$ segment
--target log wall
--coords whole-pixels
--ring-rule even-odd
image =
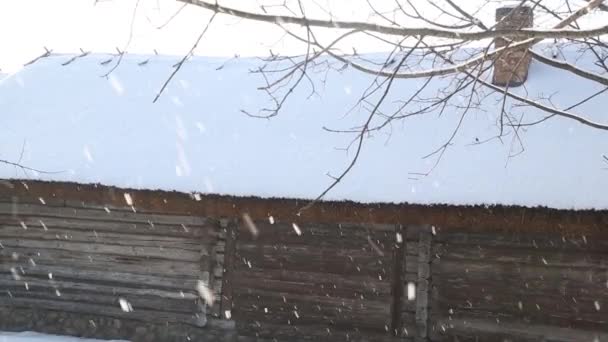
[[[233,270],[238,276],[233,286],[235,317],[240,332],[249,336],[272,337],[306,336],[327,340],[350,340],[366,336],[391,337],[393,296],[392,292],[395,236],[395,226],[388,225],[302,224],[283,222],[258,221],[254,223],[259,234],[255,235],[245,227],[241,228],[236,246],[236,257]]]
[[[222,248],[223,238],[219,222],[193,216],[173,215],[141,212],[134,208],[126,208],[83,206],[56,206],[41,199],[41,203],[0,203],[0,305],[26,308],[31,307],[87,314],[95,314],[160,323],[171,322],[202,326],[206,324],[207,310],[197,291],[198,281],[221,292],[221,266],[216,264],[216,256]],[[212,276],[218,274],[219,283]],[[219,311],[212,307],[211,314]]]
[[[602,341],[608,339],[608,239],[601,235],[554,235],[527,233],[476,233],[437,229],[436,234],[432,235],[431,256],[431,285],[429,298],[433,340],[453,340],[456,336],[459,341],[484,341],[514,338],[518,341]]]
[[[335,204],[318,203],[314,216],[287,216],[290,206],[278,200],[203,198],[173,193],[137,191],[74,185],[48,189],[48,184],[15,183],[0,195],[0,312],[4,318],[25,317],[25,312],[46,312],[35,316],[56,323],[88,316],[84,324],[71,324],[66,333],[90,336],[131,338],[139,322],[160,326],[142,335],[146,341],[172,323],[193,337],[196,331],[222,326],[221,330],[201,336],[230,336],[235,339],[278,339],[424,341],[608,341],[608,233],[608,213],[582,213],[500,208],[422,208],[419,216],[411,205],[395,209],[404,214],[375,216],[373,212],[391,211],[380,206],[352,206],[354,211],[371,213],[354,225],[348,204],[338,211]],[[197,290],[200,281],[211,289],[216,299],[211,307],[204,305]],[[28,326],[4,322],[3,329]],[[125,190],[131,194],[133,205],[126,205]],[[125,310],[123,298],[134,310]]]

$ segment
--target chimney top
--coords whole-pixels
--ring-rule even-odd
[[[493,84],[503,86],[518,86],[524,83],[527,78],[531,57],[527,52],[527,48],[521,48],[500,52],[494,61],[494,67]],[[529,28],[533,26],[533,8],[526,6],[504,6],[496,9],[496,29],[514,29]],[[495,47],[498,48],[509,45],[509,41],[502,38],[495,38]]]

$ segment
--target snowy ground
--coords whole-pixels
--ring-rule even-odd
[[[83,339],[79,338],[62,336],[42,334],[37,333],[33,332],[21,332],[17,333],[7,332],[0,332],[0,342],[66,342],[91,342],[100,341],[102,340],[90,339]],[[118,342],[118,340],[114,340],[112,341]]]

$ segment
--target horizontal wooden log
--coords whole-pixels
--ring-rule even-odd
[[[381,225],[368,228],[364,226],[314,223],[314,224],[296,224],[298,228],[298,233],[294,228],[292,223],[278,223],[272,224],[256,221],[255,224],[259,234],[255,236],[251,234],[249,228],[242,224],[240,228],[239,242],[249,242],[254,241],[262,243],[266,242],[287,244],[301,244],[313,241],[320,244],[325,244],[331,241],[335,244],[345,243],[346,244],[358,243],[367,244],[368,236],[373,240],[379,240],[380,244],[396,242],[396,238],[393,225]]]
[[[558,234],[552,235],[537,233],[484,233],[469,232],[469,233],[449,231],[438,233],[435,240],[438,242],[448,244],[462,244],[474,246],[489,247],[506,247],[514,249],[542,249],[549,250],[601,252],[608,250],[608,234],[604,233],[600,233],[588,236],[580,234],[576,235],[568,234],[560,235]]]
[[[354,279],[347,277],[337,277],[334,275],[329,275],[331,279],[327,279],[323,273],[314,273],[271,270],[272,274],[268,274],[263,270],[251,270],[244,270],[240,273],[241,277],[236,278],[233,283],[235,287],[244,288],[254,290],[264,290],[284,292],[295,294],[318,295],[332,297],[356,299],[367,298],[373,299],[384,298],[390,298],[390,284],[386,282],[382,282],[372,278],[366,277],[358,277]],[[268,278],[274,276],[279,279]]]
[[[496,288],[511,291],[521,290],[531,294],[540,294],[552,291],[556,291],[567,297],[594,296],[600,300],[608,295],[605,290],[608,279],[608,273],[586,269],[572,268],[557,268],[538,266],[522,266],[510,264],[498,263],[469,262],[465,263],[454,261],[445,260],[441,263],[433,266],[433,277],[438,287],[447,286],[456,289],[465,289],[475,285],[479,289],[489,291]]]
[[[514,263],[532,265],[540,265],[550,267],[571,267],[592,268],[604,270],[608,270],[608,254],[604,253],[579,252],[575,251],[561,251],[534,249],[519,250],[502,247],[497,247],[485,248],[480,246],[474,247],[463,245],[454,244],[450,245],[440,244],[433,244],[433,254],[438,255],[441,259],[458,260],[483,260],[487,262]]]
[[[128,244],[123,244],[119,245],[100,243],[74,242],[70,240],[32,240],[25,233],[26,237],[18,239],[12,238],[1,238],[0,240],[4,247],[9,250],[14,248],[35,250],[44,249],[49,249],[68,252],[74,252],[94,254],[109,254],[119,256],[150,258],[156,258],[168,260],[184,261],[188,261],[192,262],[198,260],[200,256],[200,251],[183,249],[174,247],[154,246],[132,246]]]
[[[308,339],[316,341],[338,341],[361,342],[366,341],[389,342],[411,342],[411,340],[405,339],[397,339],[391,336],[386,332],[380,333],[363,329],[341,329],[325,324],[312,324],[308,325],[294,324],[290,325],[286,324],[275,324],[267,322],[247,321],[249,322],[237,322],[237,329],[240,335],[255,337],[257,342],[261,338],[267,341],[279,340],[280,341],[297,341],[305,336]]]
[[[237,320],[252,320],[288,324],[288,320],[294,324],[310,324],[326,322],[334,326],[349,327],[356,327],[381,331],[386,330],[391,320],[389,303],[366,300],[348,300],[337,298],[314,296],[296,296],[286,293],[262,293],[258,292],[250,294],[236,292],[235,300],[236,306],[234,314]]]
[[[45,289],[54,291],[56,288],[61,292],[62,290],[87,291],[93,293],[99,293],[125,295],[144,295],[181,300],[184,299],[193,300],[197,298],[195,287],[189,290],[178,291],[174,291],[150,288],[132,288],[110,285],[104,285],[94,282],[89,282],[48,279],[43,279],[26,276],[22,276],[19,280],[15,280],[12,275],[6,274],[0,274],[0,284],[5,287],[26,287],[25,282],[28,288],[35,289]]]
[[[20,271],[17,273],[21,275],[21,269],[29,277],[33,277],[43,279],[48,279],[50,274],[54,279],[63,280],[76,280],[86,282],[93,282],[101,284],[115,284],[120,287],[143,288],[156,288],[171,291],[191,290],[196,288],[197,280],[190,275],[187,277],[173,277],[165,275],[154,275],[148,274],[144,275],[121,272],[117,272],[110,269],[101,270],[82,267],[47,265],[36,264],[35,266],[28,262],[27,263],[17,264],[5,263],[7,264],[0,264],[0,273],[8,274],[12,274],[11,268],[15,268]]]
[[[581,321],[572,321],[572,324],[556,324],[559,316],[551,317],[556,321],[534,322],[527,319],[515,319],[492,312],[473,311],[468,315],[432,317],[435,324],[435,333],[432,341],[453,341],[456,337],[460,341],[476,341],[469,339],[460,339],[464,337],[470,338],[476,336],[478,341],[503,341],[507,339],[514,341],[549,341],[553,342],[584,341],[594,341],[594,337],[608,337],[608,332],[605,325]],[[567,332],[572,333],[569,338],[561,338],[554,332]],[[507,327],[520,326],[516,331],[512,331]],[[590,339],[584,339],[583,336],[594,336]]]
[[[108,211],[101,209],[69,208],[67,207],[56,207],[40,204],[40,205],[20,203],[16,208],[12,203],[0,203],[0,214],[21,217],[41,217],[64,218],[72,218],[112,222],[112,221],[132,223],[140,223],[190,225],[204,225],[208,222],[205,218],[190,216],[155,214],[138,213],[131,211]]]
[[[200,241],[196,241],[196,237],[168,237],[155,235],[137,234],[119,233],[99,231],[93,229],[87,230],[81,230],[54,228],[40,229],[29,229],[25,230],[20,226],[10,226],[0,224],[0,241],[3,241],[3,245],[7,246],[6,240],[21,240],[26,239],[44,241],[65,241],[96,244],[104,244],[134,246],[149,247],[178,248],[188,250],[200,250]]]
[[[85,253],[48,249],[37,249],[11,248],[10,251],[7,249],[0,249],[0,261],[7,264],[12,265],[16,264],[13,256],[18,256],[18,262],[31,264],[30,258],[37,265],[62,265],[77,268],[83,268],[97,270],[110,270],[119,272],[148,275],[190,276],[195,279],[199,268],[198,263],[136,256],[124,256],[108,254],[99,254]]]
[[[203,225],[165,224],[145,222],[126,222],[102,220],[93,220],[81,219],[77,217],[71,218],[62,218],[43,216],[16,217],[5,215],[0,215],[0,226],[13,226],[22,227],[22,223],[31,230],[40,230],[56,228],[59,229],[70,229],[87,231],[108,232],[134,234],[140,234],[150,236],[177,237],[201,237],[207,235],[214,237],[218,235],[217,227],[207,224]]]
[[[84,305],[79,302],[74,302],[55,300],[34,299],[24,298],[14,298],[0,297],[0,306],[8,306],[20,308],[47,309],[76,313],[91,314],[122,319],[131,319],[145,322],[170,323],[176,323],[196,325],[197,319],[193,315],[170,312],[166,312],[159,310],[140,310],[129,312],[125,312],[118,306],[113,306],[90,304]]]
[[[120,307],[120,299],[124,299],[132,306],[134,311],[144,309],[157,310],[167,312],[194,314],[197,312],[196,296],[192,296],[188,293],[188,298],[173,298],[134,293],[125,293],[119,290],[114,293],[110,293],[86,291],[67,289],[62,289],[57,292],[54,288],[33,286],[28,286],[29,290],[25,290],[24,286],[14,287],[5,287],[6,292],[0,295],[12,298],[23,298],[35,300],[36,299],[56,301],[78,302],[83,305],[94,304]]]
[[[352,274],[367,275],[376,277],[380,280],[389,280],[392,260],[390,255],[384,257],[380,257],[367,252],[355,251],[337,251],[312,249],[288,249],[276,249],[270,246],[266,246],[259,249],[238,249],[236,265],[237,269],[248,268],[250,263],[252,267],[267,269],[282,269],[307,272],[318,272],[338,274]]]

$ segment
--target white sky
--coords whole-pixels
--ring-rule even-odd
[[[191,5],[181,11],[177,18],[161,30],[155,28],[165,22],[183,5],[175,0],[139,0],[134,22],[132,20],[137,0],[40,0],[0,0],[0,69],[4,72],[14,71],[28,61],[44,52],[44,45],[55,52],[78,52],[80,48],[97,52],[115,52],[116,47],[125,49],[133,22],[133,35],[128,50],[132,53],[153,53],[154,48],[161,54],[183,54],[187,52],[210,16],[209,12]],[[218,17],[195,54],[212,56],[255,55],[267,55],[270,48],[275,52],[290,53],[300,52],[304,45],[291,39],[283,39],[283,34],[276,26],[237,19],[223,15]],[[328,17],[320,8],[329,8],[338,19],[370,21],[370,9],[365,0],[304,0],[308,16]],[[222,4],[253,10],[259,10],[259,4],[282,3],[282,0],[222,0]],[[491,24],[495,7],[510,1],[489,0],[489,4],[477,16]],[[488,0],[456,0],[467,10],[472,11]],[[364,44],[357,38],[357,51],[383,50],[383,46]],[[376,6],[395,7],[392,0],[371,1]],[[544,0],[545,4],[562,5],[565,0]],[[432,18],[434,9],[428,5],[421,9]],[[405,23],[410,26],[421,25],[409,19]],[[426,2],[415,0],[416,5]],[[573,1],[575,6],[582,1]]]
[[[116,46],[123,50],[128,41],[136,0],[100,0],[97,4],[92,0],[20,0],[16,1],[0,0],[0,69],[9,70],[44,52],[44,45],[55,52],[76,52],[80,49],[104,52],[114,52]],[[155,48],[162,54],[182,54],[187,52],[210,16],[209,12],[191,5],[181,11],[177,18],[161,30],[155,28],[166,22],[182,5],[175,0],[140,0],[135,17],[133,28],[133,37],[128,51],[134,53],[152,53]],[[281,41],[282,34],[274,25],[246,22],[225,16],[219,16],[197,51],[197,54],[213,56],[232,56],[236,53],[243,55],[267,55],[270,47],[275,51],[282,50],[295,51],[301,44],[294,42]],[[348,2],[348,0],[332,0],[333,5]]]

